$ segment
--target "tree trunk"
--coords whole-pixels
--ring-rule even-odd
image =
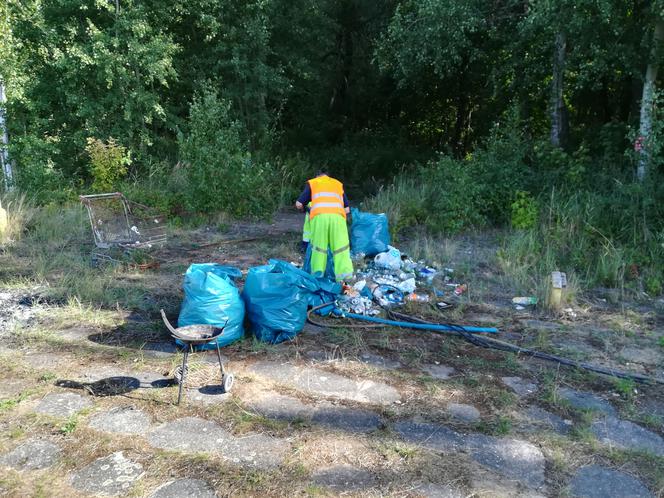
[[[551,93],[551,142],[554,147],[562,147],[566,144],[567,120],[567,110],[563,98],[564,78],[564,74],[566,54],[566,36],[564,32],[556,33],[553,63],[553,73]]]
[[[642,93],[640,113],[640,122],[639,135],[636,146],[640,154],[637,169],[637,179],[641,182],[645,179],[650,158],[650,146],[652,123],[654,108],[654,95],[656,88],[656,80],[659,67],[658,60],[660,46],[664,35],[664,20],[660,19],[656,21],[649,63],[647,67]]]
[[[12,165],[9,159],[7,147],[8,147],[8,136],[5,117],[5,106],[6,100],[4,83],[0,78],[0,164],[3,173],[4,187],[6,191],[12,190],[14,185],[14,178]]]

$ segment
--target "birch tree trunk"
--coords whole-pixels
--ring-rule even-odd
[[[656,82],[659,65],[660,48],[662,40],[664,37],[664,20],[660,19],[656,22],[653,39],[653,43],[644,81],[641,101],[640,114],[640,120],[639,137],[636,139],[639,147],[639,157],[637,169],[637,178],[642,183],[646,176],[650,159],[650,144],[654,106],[654,96],[656,88]]]
[[[6,125],[5,108],[6,99],[5,94],[4,82],[0,78],[0,166],[2,167],[4,187],[7,192],[13,189],[14,182],[14,178],[12,165],[9,159],[7,147],[8,147],[8,137]]]
[[[564,77],[564,73],[566,53],[566,36],[564,32],[557,32],[555,40],[555,48],[553,62],[553,73],[551,93],[551,142],[554,147],[561,147],[565,144],[566,117],[567,119],[565,104],[563,99]]]

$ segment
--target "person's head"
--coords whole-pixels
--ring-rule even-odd
[[[329,176],[326,168],[319,168],[316,173],[316,177],[325,176]]]

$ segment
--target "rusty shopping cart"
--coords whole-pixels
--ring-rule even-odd
[[[82,203],[87,209],[93,234],[95,249],[92,254],[91,260],[94,267],[106,263],[136,262],[138,254],[144,255],[144,266],[154,262],[154,252],[165,245],[167,240],[166,229],[163,217],[147,206],[130,201],[121,192],[87,195],[83,195],[79,197]]]

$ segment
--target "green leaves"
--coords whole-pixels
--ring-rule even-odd
[[[248,151],[241,123],[230,115],[230,102],[219,98],[213,90],[206,89],[196,97],[191,106],[189,124],[189,133],[179,137],[180,155],[185,172],[186,189],[185,204],[188,209],[195,212],[212,213],[221,211],[238,216],[265,216],[271,214],[275,208],[274,187],[275,179],[269,165],[256,161]]]

